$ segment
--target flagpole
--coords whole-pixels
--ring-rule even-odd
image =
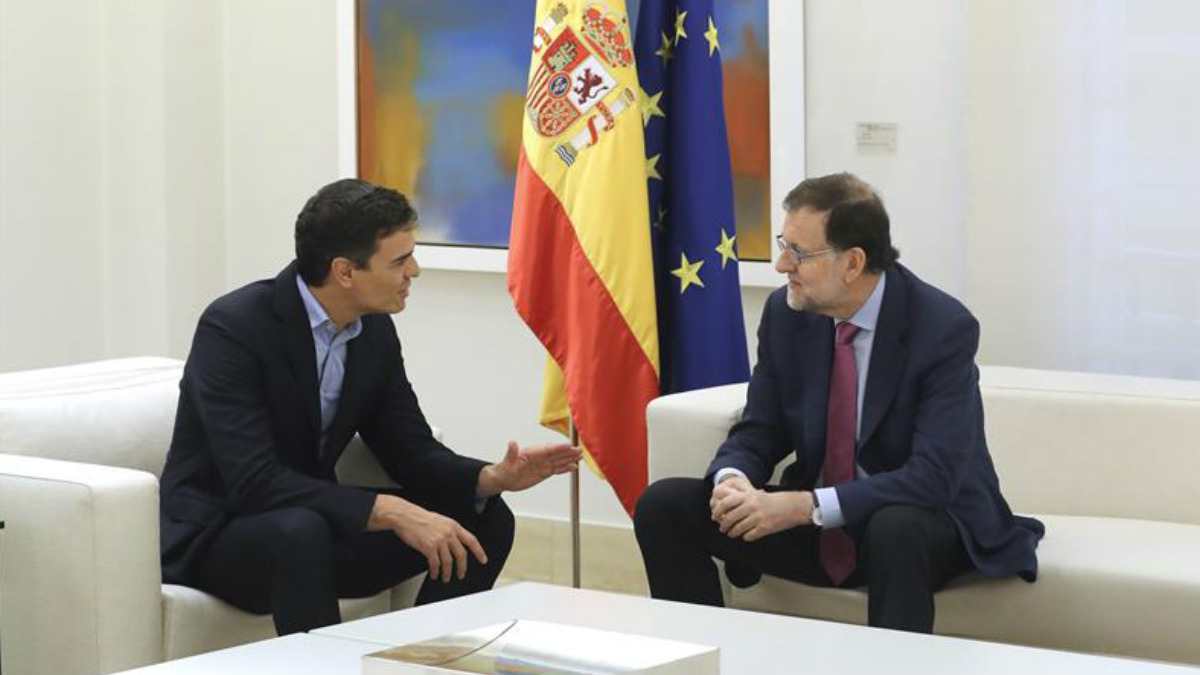
[[[572,541],[572,587],[581,589],[581,558],[580,513],[580,472],[577,470],[571,473],[570,506],[570,518]],[[572,446],[579,447],[578,431],[575,426],[572,419],[568,417],[569,434]]]

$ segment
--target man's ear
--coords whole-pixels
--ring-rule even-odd
[[[847,263],[845,278],[846,283],[850,283],[856,280],[866,272],[866,266],[867,260],[865,252],[861,247],[852,247],[845,252]]]
[[[352,273],[355,268],[354,262],[344,257],[335,257],[331,262],[330,266],[329,279],[334,283],[343,288],[349,288],[352,284]]]

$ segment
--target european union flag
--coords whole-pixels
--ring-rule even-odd
[[[749,371],[740,292],[730,160],[723,105],[723,90],[718,18],[713,15],[713,0],[641,0],[635,39],[635,54],[641,88],[656,283],[660,353],[660,389],[663,394],[748,380]]]

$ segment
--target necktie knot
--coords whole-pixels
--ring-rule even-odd
[[[861,328],[847,321],[843,321],[836,326],[836,342],[840,345],[850,344]]]

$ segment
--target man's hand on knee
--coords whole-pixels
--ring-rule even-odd
[[[465,577],[468,566],[468,552],[482,564],[487,564],[486,553],[474,535],[452,518],[425,509],[394,495],[379,494],[376,498],[375,504],[368,521],[368,529],[374,531],[391,530],[407,545],[427,557],[430,577],[448,583],[453,575],[461,580]]]
[[[735,494],[752,492],[755,489],[748,479],[744,476],[732,473],[714,487],[710,501],[710,512],[715,513],[720,502],[727,497]]]
[[[769,492],[752,488],[748,491],[731,489],[718,497],[717,492],[726,483],[737,479],[731,479],[723,482],[714,489],[714,502],[712,506],[712,520],[717,523],[722,533],[733,538],[742,538],[746,541],[752,542],[775,533],[811,523],[813,504],[812,492],[789,491]]]

